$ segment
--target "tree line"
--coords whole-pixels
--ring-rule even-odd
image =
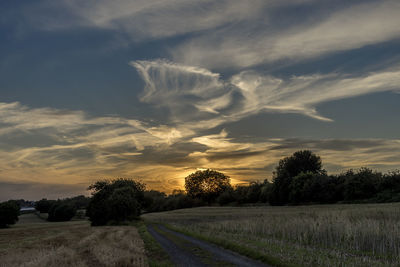
[[[273,205],[325,204],[340,203],[367,203],[400,202],[400,171],[395,171],[384,174],[364,167],[356,170],[350,169],[340,174],[330,175],[322,167],[322,162],[320,157],[308,150],[302,150],[280,160],[273,173],[272,183],[266,179],[262,182],[255,181],[245,185],[232,186],[228,176],[212,170],[198,171],[185,178],[185,191],[174,191],[169,197],[164,193],[152,190],[144,192],[147,203],[146,211],[150,212],[192,207],[204,205],[241,205],[245,204],[266,203]]]
[[[240,205],[253,204],[288,205],[311,204],[400,202],[400,172],[396,171],[383,174],[365,167],[357,170],[351,170],[335,175],[330,175],[322,167],[322,162],[319,156],[308,150],[302,150],[280,160],[273,173],[272,183],[266,179],[262,182],[255,181],[245,185],[232,186],[228,176],[220,172],[208,169],[195,172],[185,178],[185,190],[175,190],[170,194],[154,190],[146,190],[145,184],[131,179],[100,180],[88,187],[92,192],[92,197],[79,196],[60,200],[51,200],[43,199],[36,202],[35,207],[40,213],[48,213],[48,221],[68,221],[77,214],[77,210],[85,210],[87,216],[93,225],[119,224],[135,220],[144,212],[154,212],[210,205]],[[19,213],[19,201],[9,201],[0,203],[0,228],[17,222]]]

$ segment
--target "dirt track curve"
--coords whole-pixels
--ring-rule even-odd
[[[217,246],[168,229],[161,225],[148,225],[148,232],[156,239],[169,255],[176,266],[235,266],[261,267],[269,266],[258,261],[253,260],[234,252],[222,248]]]

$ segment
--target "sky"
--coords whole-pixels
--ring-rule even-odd
[[[144,182],[148,188],[167,192],[184,187],[184,177],[197,170],[211,168],[230,176],[233,184],[270,179],[279,160],[299,150],[308,149],[320,156],[328,173],[339,173],[351,168],[367,167],[384,172],[400,169],[400,2],[396,0],[373,1],[369,0],[196,0],[95,0],[38,0],[34,1],[0,1],[0,200],[21,198],[35,200],[43,198],[60,198],[88,193],[87,186],[100,179],[133,178]]]

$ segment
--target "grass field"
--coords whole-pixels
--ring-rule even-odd
[[[400,204],[361,204],[359,205],[326,205],[279,207],[210,207],[178,210],[167,212],[144,214],[143,218],[148,221],[163,223],[171,227],[204,239],[214,242],[252,257],[262,259],[267,262],[283,265],[294,266],[397,266],[400,261]]]
[[[56,223],[51,223],[43,221],[34,214],[25,214],[20,216],[19,223],[7,229],[0,229],[0,267],[27,266],[52,266],[56,267],[73,266],[79,267],[88,266],[147,266],[147,259],[145,254],[144,245],[135,227],[129,226],[119,226],[91,227],[88,221],[76,221]]]

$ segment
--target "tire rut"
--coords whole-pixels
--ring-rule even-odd
[[[168,254],[173,262],[178,266],[186,266],[201,267],[206,266],[208,265],[203,264],[200,259],[196,256],[186,252],[180,248],[173,242],[171,241],[163,235],[158,232],[151,226],[147,226],[148,231],[155,239],[164,249]]]
[[[173,231],[161,225],[156,226],[159,231],[155,230],[153,226],[148,225],[148,231],[161,245],[167,252],[170,256],[173,262],[178,266],[233,266],[256,267],[261,267],[270,266],[255,260],[251,259],[232,251],[225,249],[213,244],[203,241],[197,239],[178,232]],[[187,249],[188,246],[192,247],[196,247],[204,251],[211,256],[206,259],[199,257]],[[175,240],[177,238],[188,244],[182,247],[167,236],[173,236]]]

